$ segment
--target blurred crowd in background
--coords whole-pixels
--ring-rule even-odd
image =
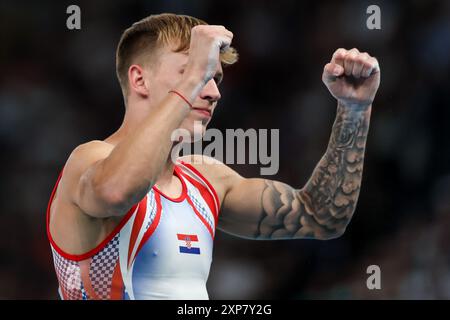
[[[215,241],[214,257],[208,284],[211,299],[450,299],[450,133],[447,125],[450,117],[450,2],[446,1],[301,1],[290,0],[270,1],[149,0],[145,1],[4,1],[0,2],[0,192],[2,198],[0,216],[0,299],[57,299],[57,283],[45,227],[46,206],[55,181],[71,150],[79,144],[95,139],[104,139],[119,127],[124,113],[123,101],[115,73],[115,50],[122,31],[134,22],[150,14],[169,12],[192,15],[214,24],[223,24],[234,33],[233,43],[240,53],[240,62],[225,69],[221,100],[210,126],[220,129],[255,128],[280,129],[280,171],[273,178],[301,188],[326,149],[337,105],[321,81],[323,67],[337,48],[358,48],[377,57],[382,69],[381,85],[373,107],[361,194],[356,212],[343,237],[333,240],[254,241],[239,239],[218,231]],[[366,7],[376,3],[381,9],[381,30],[369,30],[366,26]],[[81,30],[68,30],[66,9],[72,3],[81,7]],[[367,290],[367,268],[377,264],[381,270],[381,290]],[[234,170],[247,177],[259,176],[259,165],[233,165]]]

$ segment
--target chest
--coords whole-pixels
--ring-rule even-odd
[[[129,261],[134,279],[154,279],[186,277],[207,279],[212,259],[213,247],[214,223],[212,214],[202,200],[191,195],[178,202],[168,200],[158,194],[154,194],[154,199],[149,198],[145,213],[138,211],[134,217],[121,232],[121,256]]]

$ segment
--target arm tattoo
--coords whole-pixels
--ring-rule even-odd
[[[262,213],[259,222],[256,234],[257,239],[313,238],[320,239],[330,239],[342,234],[350,220],[355,209],[361,185],[365,147],[369,127],[370,109],[363,111],[350,110],[338,105],[337,114],[329,144],[326,152],[314,170],[312,176],[302,189],[297,190],[283,183],[265,180],[265,186],[261,200]]]

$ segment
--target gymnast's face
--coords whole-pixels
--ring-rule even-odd
[[[175,52],[167,46],[159,49],[156,62],[152,69],[152,72],[145,72],[148,76],[149,90],[149,98],[151,106],[157,104],[167,95],[168,91],[174,89],[182,79],[185,68],[188,61],[188,52]],[[181,124],[180,129],[188,130],[192,139],[194,136],[194,123],[196,131],[200,129],[203,137],[207,125],[210,121],[215,110],[217,103],[221,97],[218,86],[222,77],[222,68],[220,64],[217,68],[215,76],[205,85],[196,99],[193,103],[193,108],[189,114]]]

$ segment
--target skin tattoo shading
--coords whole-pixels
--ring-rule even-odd
[[[290,239],[294,238],[325,239],[335,238],[343,234],[355,210],[361,185],[365,147],[368,133],[371,107],[361,110],[356,110],[339,104],[329,144],[326,152],[314,170],[310,179],[302,189],[295,189],[281,182],[265,180],[265,187],[261,196],[262,213],[255,236],[256,239]]]

